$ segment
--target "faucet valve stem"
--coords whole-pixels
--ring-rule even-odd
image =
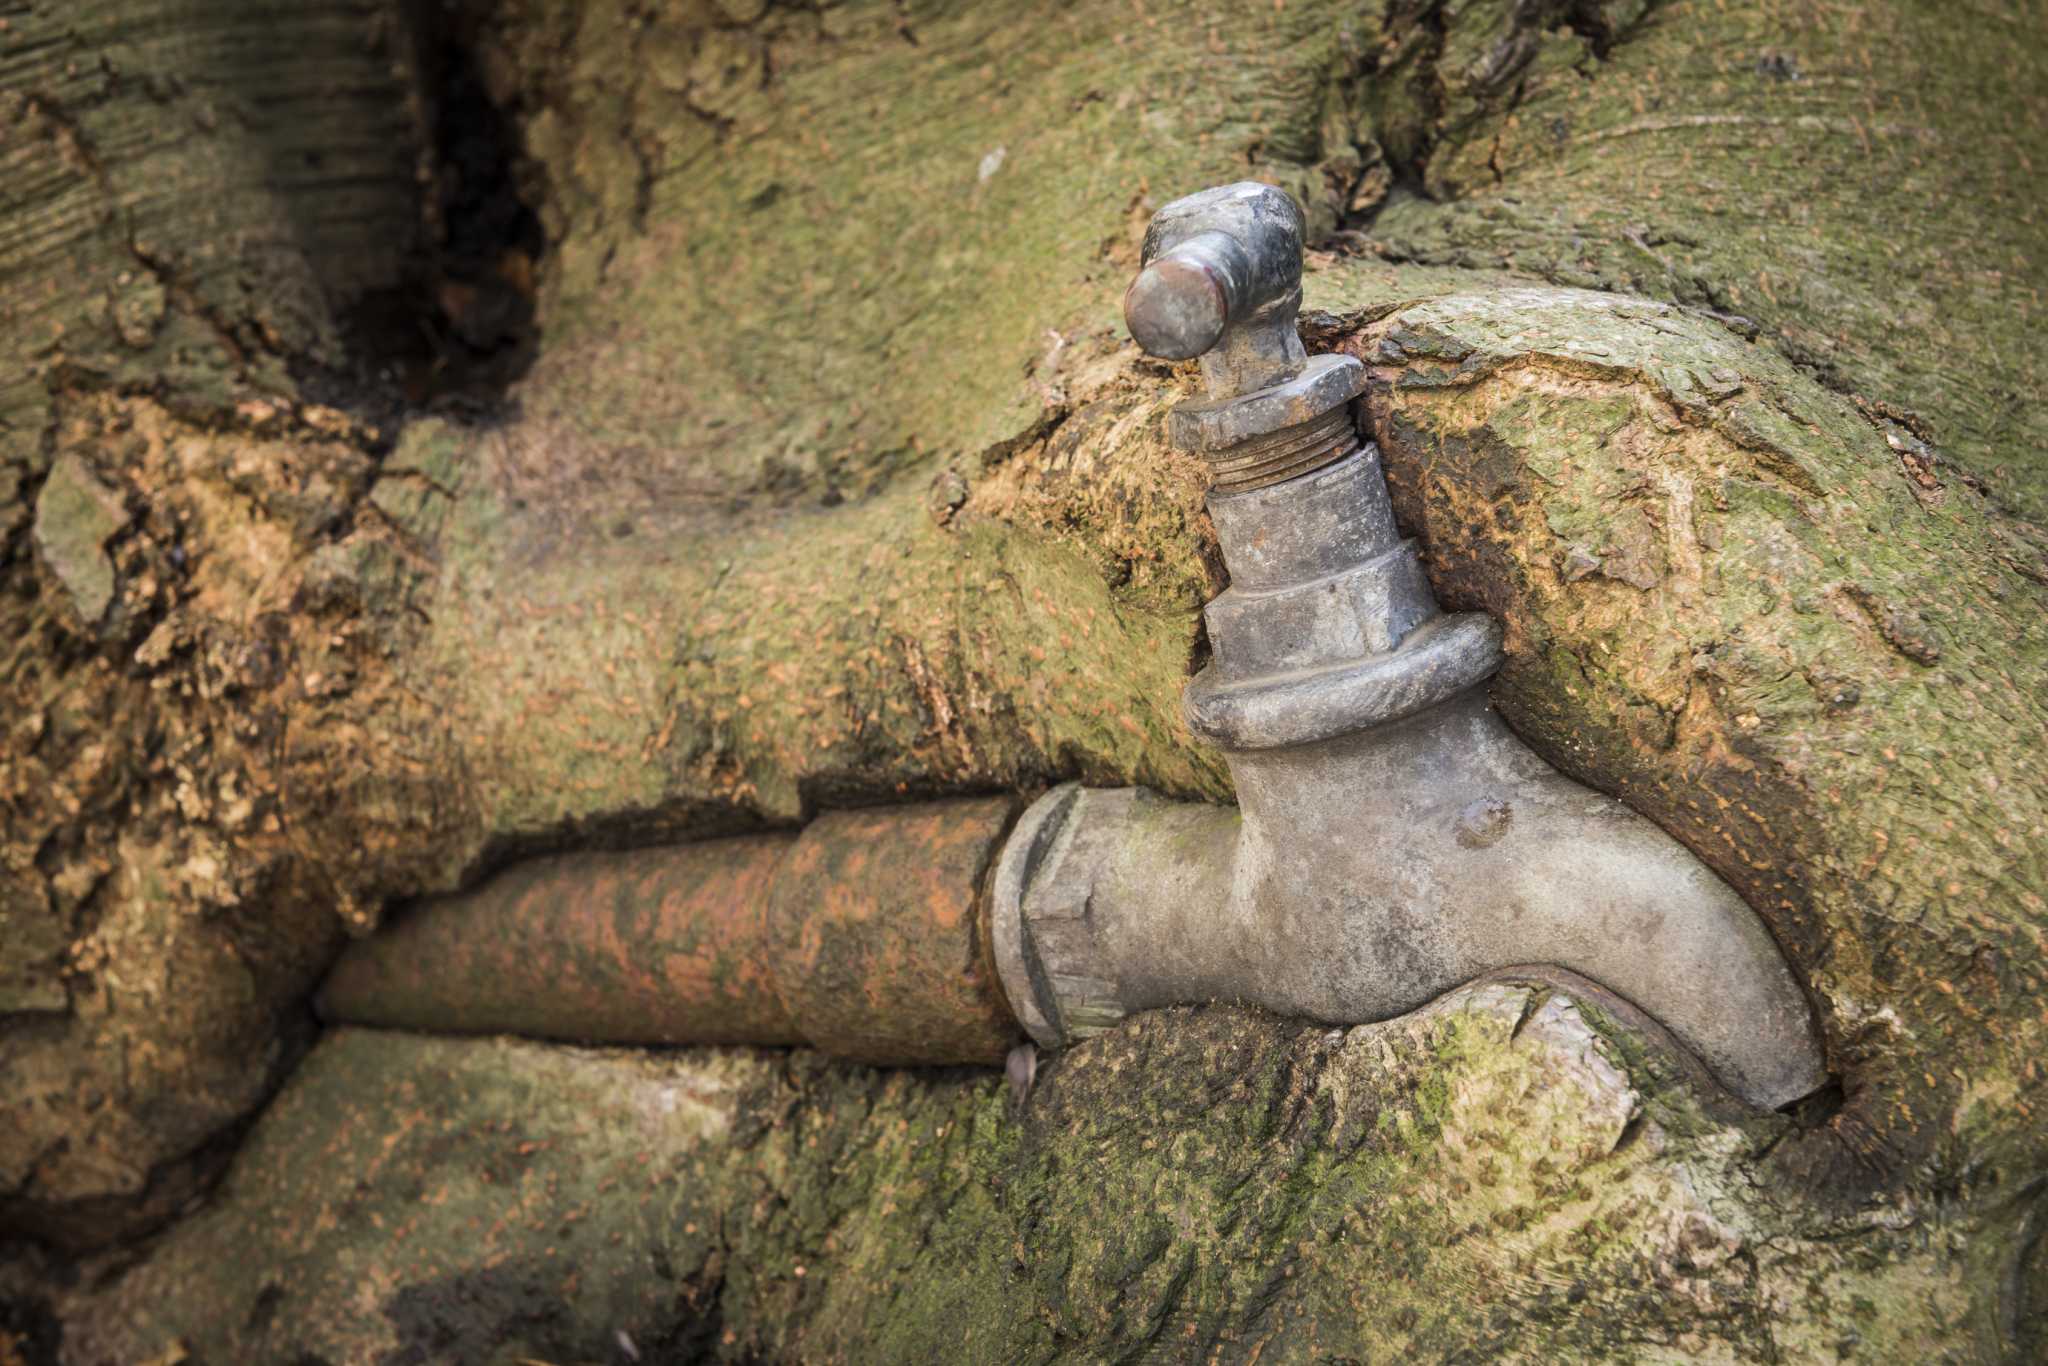
[[[1202,455],[1212,475],[1208,503],[1233,586],[1205,608],[1215,658],[1187,690],[1186,711],[1193,732],[1233,752],[1294,745],[1357,731],[1426,709],[1484,680],[1499,664],[1500,627],[1480,613],[1444,616],[1431,593],[1412,544],[1400,536],[1374,445],[1360,441],[1350,409],[1367,382],[1361,361],[1341,353],[1308,357],[1295,327],[1301,298],[1303,217],[1291,196],[1263,183],[1243,182],[1198,192],[1162,207],[1147,230],[1141,270],[1126,293],[1125,312],[1132,335],[1150,353],[1175,360],[1200,355],[1205,393],[1172,409],[1166,427],[1172,445]]]

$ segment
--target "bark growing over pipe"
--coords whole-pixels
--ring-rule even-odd
[[[1816,1090],[1827,1078],[1809,1005],[1765,926],[1735,892],[1671,837],[1620,803],[1560,775],[1511,733],[1489,706],[1482,685],[1499,664],[1499,626],[1481,613],[1443,615],[1395,523],[1375,447],[1353,449],[1321,469],[1257,489],[1212,493],[1209,501],[1233,585],[1206,608],[1215,657],[1185,694],[1190,729],[1226,750],[1242,813],[1160,803],[1141,791],[1057,790],[1031,808],[1005,850],[994,901],[996,958],[1020,1018],[1038,1041],[1054,1047],[1100,1031],[1134,1009],[1219,998],[1346,1025],[1388,1019],[1474,978],[1519,965],[1554,964],[1592,979],[1656,1018],[1744,1100],[1774,1108]]]
[[[1002,797],[827,814],[798,833],[740,837],[667,848],[549,857],[511,867],[472,891],[426,902],[345,954],[320,992],[319,1012],[331,1021],[445,1032],[496,1032],[611,1043],[809,1045],[837,1055],[885,1065],[999,1062],[1018,1034],[983,946],[980,887],[1015,805]]]
[[[1007,808],[997,803],[825,817],[793,842],[639,856],[658,867],[560,864],[499,896],[518,939],[557,937],[575,980],[553,1001],[528,964],[501,974],[503,932],[477,943],[460,917],[443,913],[344,963],[328,996],[337,1018],[650,1042],[797,1042],[879,1062],[993,1061],[1009,1038],[1010,1006],[1036,1040],[1056,1047],[1100,1030],[1134,1009],[1223,998],[1341,1024],[1385,1020],[1481,975],[1549,963],[1590,977],[1659,1020],[1745,1100],[1776,1107],[1817,1089],[1826,1076],[1810,1008],[1766,928],[1736,893],[1654,824],[1556,772],[1504,727],[1479,689],[1501,663],[1500,625],[1482,613],[1444,615],[1396,522],[1375,447],[1359,443],[1348,406],[1365,388],[1364,367],[1352,356],[1306,357],[1292,331],[1300,268],[1300,213],[1281,191],[1249,181],[1192,195],[1162,210],[1146,239],[1147,270],[1129,296],[1133,334],[1180,355],[1184,333],[1202,343],[1210,396],[1171,414],[1174,441],[1207,457],[1216,481],[1208,501],[1232,582],[1205,610],[1215,657],[1184,695],[1190,730],[1226,751],[1243,810],[1156,811],[1142,792],[1054,792],[1037,804],[1004,850],[985,938],[974,907]],[[386,980],[419,977],[441,952],[468,968],[454,998],[422,980],[393,992]],[[1244,273],[1209,251],[1221,234],[1249,253]],[[657,947],[651,978],[633,945]]]
[[[486,936],[457,913],[426,916],[342,965],[327,996],[333,1018],[638,1042],[799,1042],[876,1062],[994,1061],[1011,1036],[1011,1010],[1041,1044],[1069,1044],[1141,1008],[1221,998],[1340,1024],[1385,1020],[1483,974],[1543,963],[1586,975],[1660,1021],[1745,1100],[1776,1107],[1817,1089],[1826,1076],[1810,1008],[1766,928],[1734,891],[1666,834],[1625,807],[1560,775],[1504,727],[1479,689],[1501,663],[1500,626],[1482,613],[1443,614],[1396,520],[1374,446],[1360,444],[1348,411],[1366,383],[1359,361],[1265,344],[1290,328],[1299,269],[1299,213],[1279,191],[1248,182],[1194,195],[1165,209],[1146,240],[1149,257],[1205,225],[1242,234],[1273,277],[1245,300],[1231,293],[1208,369],[1212,396],[1173,413],[1175,441],[1207,456],[1217,480],[1208,501],[1233,585],[1205,608],[1215,657],[1184,695],[1190,730],[1226,751],[1243,810],[1159,810],[1143,792],[1056,791],[1037,803],[1003,851],[986,937],[974,909],[1008,806],[995,802],[827,816],[794,840],[631,856],[623,864],[560,862],[479,895],[506,920]],[[453,995],[422,977],[442,955],[464,969]],[[1185,272],[1132,297],[1147,309],[1188,286]],[[540,963],[567,962],[572,978],[553,1000]],[[533,954],[505,967],[506,929]]]

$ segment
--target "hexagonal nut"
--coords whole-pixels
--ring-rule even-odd
[[[1394,550],[1334,576],[1264,592],[1225,591],[1206,605],[1205,612],[1217,670],[1223,678],[1238,680],[1328,666],[1393,651],[1413,629],[1439,612],[1411,543],[1403,543]]]
[[[1328,354],[1311,357],[1300,373],[1284,383],[1235,398],[1184,403],[1174,409],[1168,419],[1168,438],[1176,448],[1205,453],[1225,450],[1249,440],[1305,423],[1359,396],[1367,386],[1364,365],[1352,356]]]
[[[1061,1047],[1110,1028],[1126,1014],[1114,982],[1100,975],[1104,956],[1097,947],[1088,907],[1096,879],[1115,849],[1137,793],[1136,789],[1090,789],[1070,782],[1040,797],[1020,818],[997,863],[991,894],[991,944],[1004,991],[1018,1020],[1041,1046]]]

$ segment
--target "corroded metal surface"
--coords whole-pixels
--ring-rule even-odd
[[[327,1019],[444,1032],[495,1032],[618,1043],[793,1043],[801,1041],[776,992],[762,924],[770,881],[795,838],[770,834],[674,847],[542,858],[512,866],[469,892],[424,902],[376,935],[350,947],[321,990],[319,1005]]]
[[[829,813],[808,826],[780,869],[771,895],[770,936],[784,999],[801,1033],[829,1051],[878,1063],[1000,1063],[1019,1035],[983,946],[979,892],[1016,805],[1011,797]]]
[[[1212,491],[1207,502],[1233,582],[1204,609],[1215,656],[1184,692],[1185,713],[1195,734],[1232,752],[1322,742],[1444,702],[1487,678],[1500,665],[1499,626],[1482,613],[1442,614],[1421,569],[1415,545],[1398,534],[1376,447],[1369,443],[1329,467],[1269,487],[1241,492]]]
[[[823,1051],[878,1063],[999,1063],[1018,1035],[983,944],[980,886],[1016,804],[1007,797],[829,814],[796,835],[748,836],[666,848],[540,858],[511,867],[469,892],[427,901],[345,954],[320,992],[319,1009],[328,1020],[439,1032],[509,1034],[620,1044],[813,1044]]]
[[[1231,492],[1271,486],[1328,464],[1357,447],[1358,442],[1349,411],[1341,406],[1316,415],[1298,425],[1269,434],[1257,435],[1208,455],[1214,487]]]
[[[1333,412],[1348,417],[1348,405],[1364,391],[1366,379],[1362,363],[1352,364],[1355,359],[1338,353],[1304,358],[1294,373],[1264,389],[1181,403],[1168,416],[1168,435],[1177,446],[1201,453],[1220,473],[1240,462],[1247,443],[1270,442],[1293,433],[1304,424],[1328,418]],[[1342,432],[1355,445],[1355,434]]]

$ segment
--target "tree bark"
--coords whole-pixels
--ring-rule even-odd
[[[0,835],[0,1224],[90,1243],[162,1219],[197,1191],[306,1037],[301,999],[338,939],[329,885],[297,855],[278,812],[276,752],[293,675],[324,632],[348,630],[332,613],[288,611],[299,569],[349,518],[375,470],[372,442],[342,413],[292,406],[294,367],[341,366],[344,307],[398,283],[420,236],[416,172],[424,152],[405,29],[390,6],[358,0],[267,4],[66,2],[0,8],[0,316],[0,679],[6,691]]]
[[[525,138],[517,184],[545,227],[533,365],[499,408],[420,397],[352,363],[338,318],[457,237],[409,189],[436,118],[402,99],[415,41],[395,10],[333,2],[258,18],[262,42],[154,48],[126,32],[237,32],[242,6],[116,3],[10,17],[13,128],[0,185],[45,186],[0,274],[11,311],[6,465],[21,492],[5,531],[11,725],[0,1022],[0,1218],[76,1248],[157,1223],[195,1191],[296,1052],[302,999],[335,942],[398,898],[458,886],[519,853],[794,824],[823,809],[1081,779],[1225,801],[1228,775],[1178,719],[1204,599],[1222,585],[1196,469],[1164,448],[1157,419],[1190,377],[1138,358],[1115,319],[1147,215],[1177,193],[1252,174],[1296,192],[1313,224],[1306,335],[1372,368],[1364,414],[1439,596],[1508,626],[1495,703],[1532,746],[1680,837],[1757,907],[1813,996],[1839,1086],[1787,1116],[1746,1114],[1587,993],[1523,983],[1466,989],[1409,1018],[1338,1034],[1216,1009],[1147,1015],[1057,1061],[1021,1108],[985,1076],[890,1073],[736,1052],[649,1056],[335,1032],[258,1123],[220,1194],[109,1288],[56,1292],[17,1266],[21,1312],[61,1316],[73,1360],[130,1359],[179,1341],[210,1356],[607,1355],[615,1336],[729,1358],[972,1357],[1429,1357],[2023,1359],[2048,1336],[2041,1078],[2048,560],[2037,310],[2047,244],[2031,181],[2044,144],[2040,7],[1838,9],[1812,0],[1073,6],[504,3],[456,22],[482,89]],[[487,270],[429,284],[435,326],[489,342],[484,300],[523,292],[531,249],[510,232]],[[175,136],[165,115],[261,74],[273,116]],[[275,143],[326,154],[321,175],[250,174]]]

